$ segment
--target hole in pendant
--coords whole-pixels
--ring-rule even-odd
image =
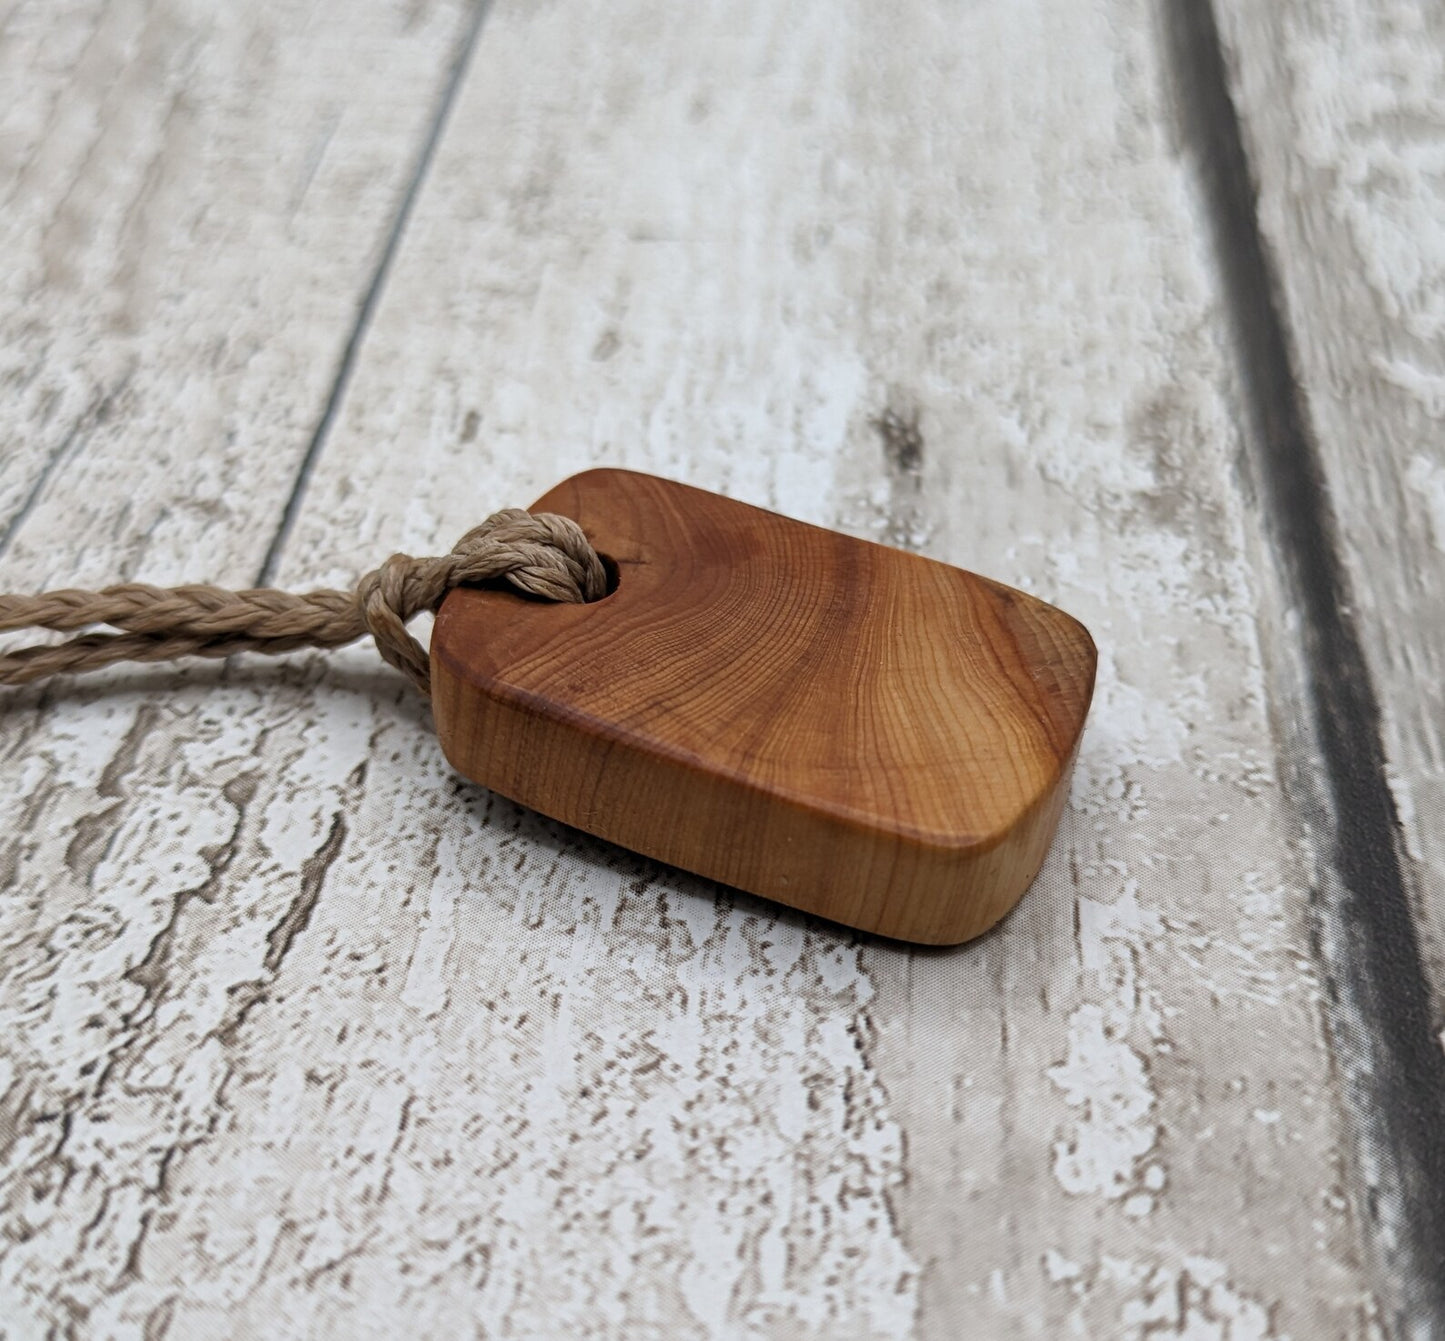
[[[474,583],[466,584],[481,590],[504,592],[525,601],[547,605],[553,603],[546,597],[537,595],[515,585],[504,575]],[[610,555],[597,551],[598,557],[603,567],[605,576],[605,591],[590,604],[597,604],[614,594],[620,584],[620,569],[618,563]]]
[[[606,579],[605,594],[597,599],[602,600],[613,594],[618,588],[620,584],[620,571],[617,562],[608,554],[598,551],[598,557],[604,569]]]

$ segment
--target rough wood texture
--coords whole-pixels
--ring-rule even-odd
[[[460,1319],[492,1307],[519,1336],[590,1326],[645,1335],[999,1336],[1204,1330],[1332,1338],[1365,1329],[1368,1306],[1341,1175],[1335,1102],[1307,923],[1308,869],[1280,794],[1256,615],[1269,590],[1234,467],[1239,445],[1202,222],[1167,120],[1166,73],[1146,5],[927,6],[885,14],[863,5],[704,5],[683,12],[636,0],[624,5],[502,6],[493,13],[281,573],[291,583],[354,577],[353,553],[440,543],[496,502],[523,499],[599,460],[652,471],[1007,579],[1078,614],[1106,650],[1059,845],[1006,931],[947,954],[854,946],[802,919],[678,876],[471,794],[423,801],[401,715],[385,709],[382,759],[356,738],[342,758],[288,751],[285,793],[304,797],[339,768],[365,766],[366,829],[395,814],[383,848],[358,842],[337,897],[321,897],[289,973],[355,984],[428,1128],[400,1137],[406,1158],[474,1162],[464,1132],[496,1130],[469,1076],[547,1104],[497,1156],[481,1208],[466,1181],[430,1180],[430,1205],[493,1263],[479,1302],[450,1304]],[[363,1105],[372,1045],[335,1036],[316,1004],[285,1018],[331,1062],[339,1093]],[[397,966],[383,992],[346,958],[355,890],[393,884],[367,937]],[[214,1150],[186,1215],[191,1230],[227,1223],[240,1138]],[[329,1227],[334,1215],[286,1192],[281,1160],[261,1215]],[[244,1104],[275,1112],[288,1067],[256,1051]],[[367,1219],[418,1272],[431,1255],[378,1210]],[[545,1047],[508,1031],[520,1000],[546,1004]],[[456,1010],[472,1027],[446,1067],[424,1062]],[[298,1114],[292,1129],[342,1161],[355,1132],[322,1133]],[[399,972],[415,958],[414,980],[432,1018],[399,1011]],[[357,1254],[357,1279],[395,1270],[374,1242]],[[354,1317],[354,1296],[328,1284],[327,1306]]]
[[[1036,598],[927,559],[794,521],[701,490],[633,472],[594,469],[558,485],[533,506],[573,518],[617,568],[617,587],[605,600],[587,605],[539,607],[502,591],[455,590],[438,615],[432,643],[432,696],[438,735],[448,758],[464,775],[542,813],[686,870],[871,933],[927,944],[956,944],[984,932],[1012,908],[1039,871],[1057,825],[1093,685],[1097,655],[1079,622]]]
[[[1392,787],[1437,994],[1437,1026],[1445,1039],[1445,825],[1445,662],[1445,274],[1445,181],[1440,168],[1445,136],[1445,11],[1425,0],[1372,5],[1345,0],[1272,4],[1225,3],[1219,8],[1248,146],[1259,176],[1259,217],[1281,285],[1284,309],[1355,597],[1350,616],[1358,623],[1380,700]]]
[[[1248,286],[1274,309],[1257,312],[1282,331],[1281,354],[1250,359],[1255,368],[1274,366],[1261,387],[1270,418],[1319,483],[1297,473],[1275,502],[1279,531],[1294,537],[1293,613],[1314,656],[1310,676],[1328,787],[1306,771],[1300,791],[1334,861],[1320,879],[1324,950],[1344,1081],[1360,1143],[1361,1213],[1382,1287],[1382,1317],[1400,1336],[1445,1333],[1445,852],[1435,818],[1445,797],[1445,740],[1439,670],[1445,665],[1445,573],[1430,475],[1439,456],[1442,308],[1440,144],[1445,131],[1445,26],[1438,6],[1410,2],[1376,6],[1340,2],[1260,6],[1231,2],[1219,6],[1230,92],[1258,187],[1227,212],[1259,231],[1272,275]],[[1312,526],[1325,544],[1299,544]]]
[[[1200,209],[1173,127],[1153,8],[1140,1],[874,5],[569,1],[500,5],[489,20],[281,558],[284,583],[345,582],[391,547],[420,550],[600,459],[651,470],[1012,581],[1079,614],[1106,648],[1073,798],[1036,892],[999,933],[950,953],[858,944],[830,927],[654,865],[452,780],[410,691],[361,650],[300,668],[126,674],[6,704],[3,744],[3,1298],[15,1334],[344,1336],[403,1333],[663,1337],[1366,1336],[1373,1306],[1343,1182],[1338,1104],[1308,928],[1309,865],[1279,790],[1265,655],[1283,627],[1251,498],[1237,486],[1237,419]],[[254,34],[213,66],[210,89],[246,89],[247,48],[285,54],[291,81],[231,100],[257,181],[307,159],[285,101],[332,89],[354,149],[320,154],[325,220],[280,257],[249,246],[266,192],[228,191],[232,237],[197,272],[216,323],[248,323],[269,376],[237,385],[235,426],[293,445],[289,462],[203,434],[195,458],[154,460],[155,445],[213,421],[194,309],[157,304],[137,369],[160,393],[114,399],[88,475],[58,465],[19,520],[0,581],[251,577],[307,433],[322,414],[338,316],[358,292],[333,266],[371,251],[374,200],[414,146],[414,95],[431,98],[454,53],[455,11],[408,9],[369,51],[346,37],[368,5],[319,16],[323,61],[284,15],[247,6],[229,19]],[[72,289],[27,288],[30,319],[51,322],[78,387],[119,348],[90,316],[109,284],[89,271]],[[112,89],[104,123],[147,103],[151,80],[110,80],[115,50],[81,86]],[[66,9],[26,9],[30,49],[65,53]],[[6,447],[50,425],[40,398],[7,401]],[[139,181],[144,163],[118,132],[95,162]],[[225,511],[185,503],[213,472]],[[53,93],[18,81],[39,120]]]
[[[0,211],[0,384],[0,547],[11,587],[90,585],[138,576],[170,584],[196,576],[242,586],[254,580],[326,400],[334,370],[401,201],[457,37],[460,2],[420,7],[407,0],[307,11],[281,1],[220,8],[200,0],[120,5],[47,1],[10,6],[0,41],[0,83],[7,91],[0,151],[5,205]]]

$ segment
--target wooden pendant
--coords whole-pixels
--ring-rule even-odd
[[[629,471],[602,469],[569,478],[533,506],[575,518],[616,575],[615,591],[589,605],[545,605],[502,590],[455,589],[439,611],[432,639],[432,690],[437,729],[447,758],[460,773],[550,817],[676,866],[865,931],[915,942],[950,945],[977,936],[1012,908],[1038,872],[1058,822],[1094,683],[1096,648],[1082,624],[1038,599],[944,564],[808,525],[694,488]]]

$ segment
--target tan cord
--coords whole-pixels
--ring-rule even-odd
[[[30,596],[0,594],[0,631],[37,627],[68,632],[104,623],[124,632],[116,634],[88,633],[57,645],[27,647],[0,655],[0,686],[16,686],[53,675],[94,670],[123,660],[158,661],[190,656],[221,657],[244,651],[278,654],[306,647],[336,647],[370,633],[384,659],[407,674],[425,694],[430,692],[428,652],[405,630],[409,620],[423,611],[435,611],[451,588],[503,578],[523,593],[546,600],[579,604],[606,595],[607,577],[600,559],[576,523],[562,516],[509,509],[497,513],[466,534],[447,556],[420,559],[397,553],[362,578],[352,593],[330,589],[296,594],[268,588],[232,591],[204,584],[165,589],[132,582],[95,591],[61,590]]]

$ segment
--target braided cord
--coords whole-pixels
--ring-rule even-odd
[[[301,648],[341,646],[370,633],[384,659],[408,675],[423,693],[429,693],[430,664],[427,652],[407,631],[406,624],[421,611],[435,611],[453,587],[503,579],[524,593],[545,600],[582,604],[606,594],[606,572],[578,524],[562,516],[507,509],[495,514],[462,537],[448,555],[424,559],[396,553],[361,579],[354,591],[322,590],[296,594],[268,588],[233,591],[203,584],[163,588],[132,582],[95,591],[59,590],[31,596],[0,594],[0,631],[39,627],[66,633],[106,624],[120,633],[88,632],[59,644],[27,647],[0,654],[0,686],[17,686],[57,674],[89,671],[122,661],[164,661],[187,656],[224,657],[239,652],[284,653]]]

